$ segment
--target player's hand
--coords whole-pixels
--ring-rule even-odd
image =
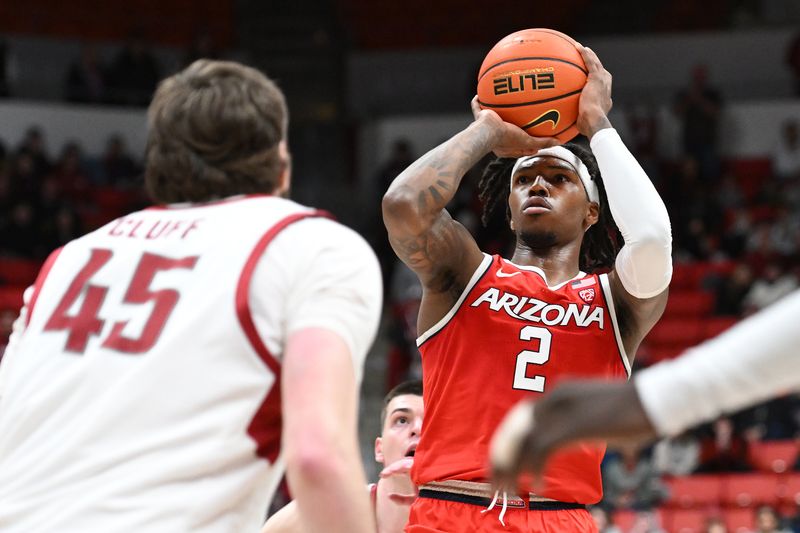
[[[511,157],[516,158],[534,154],[541,149],[559,144],[558,140],[552,137],[533,137],[517,126],[502,120],[496,112],[488,109],[481,109],[476,95],[471,102],[471,106],[475,122],[482,123],[489,128],[493,136],[492,150],[498,157]]]
[[[529,471],[535,474],[539,472],[545,458],[540,455],[532,456],[532,445],[536,445],[536,435],[540,432],[535,431],[535,409],[532,401],[522,401],[513,407],[507,414],[494,433],[490,446],[490,460],[492,472],[492,477],[494,489],[512,491],[516,488],[518,476],[524,471]]]
[[[387,466],[381,471],[380,476],[383,479],[398,475],[403,475],[408,476],[413,466],[413,457],[406,457]],[[410,505],[415,501],[418,496],[418,491],[415,486],[413,494],[403,494],[391,492],[388,496],[393,502],[404,505]]]
[[[604,68],[597,55],[590,48],[581,46],[579,48],[588,70],[587,82],[582,91],[579,103],[579,113],[577,121],[577,127],[580,133],[590,138],[598,131],[612,126],[606,117],[613,104],[611,96],[612,82],[612,75]]]

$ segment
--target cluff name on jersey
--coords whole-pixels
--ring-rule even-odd
[[[492,311],[503,311],[511,317],[532,322],[541,322],[548,326],[557,325],[565,326],[572,322],[579,327],[588,327],[596,322],[600,330],[604,330],[604,308],[599,306],[593,307],[585,304],[579,307],[576,303],[571,303],[566,307],[545,302],[532,297],[520,296],[494,288],[489,288],[472,303],[470,307],[476,307],[486,303]]]
[[[201,220],[163,220],[159,219],[146,221],[142,219],[123,217],[111,223],[108,235],[115,237],[140,238],[149,240],[171,238],[178,238],[182,240],[193,231],[198,229]]]

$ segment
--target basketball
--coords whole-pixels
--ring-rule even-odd
[[[551,29],[536,28],[523,30],[510,34],[501,40],[489,51],[479,70],[477,93],[480,107],[495,111],[504,120],[520,127],[533,136],[544,137],[555,137],[564,143],[579,134],[576,126],[579,99],[587,78],[587,69],[575,41],[567,35]]]

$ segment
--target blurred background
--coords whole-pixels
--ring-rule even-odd
[[[293,196],[298,201],[327,209],[368,238],[384,268],[386,305],[381,333],[367,361],[361,401],[361,439],[367,473],[375,479],[372,443],[379,432],[380,399],[392,385],[421,373],[414,325],[420,292],[415,276],[393,257],[380,218],[380,198],[391,180],[414,159],[470,123],[469,107],[482,57],[502,36],[525,27],[550,27],[567,33],[594,49],[614,77],[613,123],[665,198],[673,224],[675,270],[667,312],[637,353],[638,368],[676,355],[798,288],[800,267],[800,0],[607,0],[468,2],[451,0],[388,2],[360,0],[168,0],[84,1],[28,0],[0,2],[0,355],[21,304],[21,294],[51,249],[149,202],[142,191],[142,156],[146,137],[145,110],[157,82],[200,57],[233,59],[259,68],[277,81],[287,95],[291,113],[290,139],[294,168]],[[800,531],[800,396],[788,393],[771,402],[727,417],[643,451],[612,450],[604,461],[606,498],[593,512],[603,532]],[[485,252],[507,253],[512,237],[501,218],[482,228],[475,188],[482,164],[471,171],[449,210],[474,233]]]

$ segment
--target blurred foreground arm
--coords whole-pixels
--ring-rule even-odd
[[[282,393],[284,424],[282,447],[285,451],[288,481],[297,505],[303,530],[307,532],[353,533],[374,531],[374,523],[368,495],[364,488],[366,482],[357,443],[357,393],[356,378],[349,349],[343,340],[333,332],[320,328],[311,328],[295,332],[289,339],[283,364]]]
[[[800,389],[800,329],[794,323],[800,312],[800,291],[796,291],[771,307],[749,318],[718,337],[690,350],[678,359],[662,363],[641,371],[628,383],[577,382],[563,385],[534,405],[522,403],[514,408],[495,433],[491,448],[491,461],[497,480],[508,483],[522,470],[539,471],[550,452],[576,441],[591,439],[641,441],[659,436],[674,436],[690,427],[785,392]]]

